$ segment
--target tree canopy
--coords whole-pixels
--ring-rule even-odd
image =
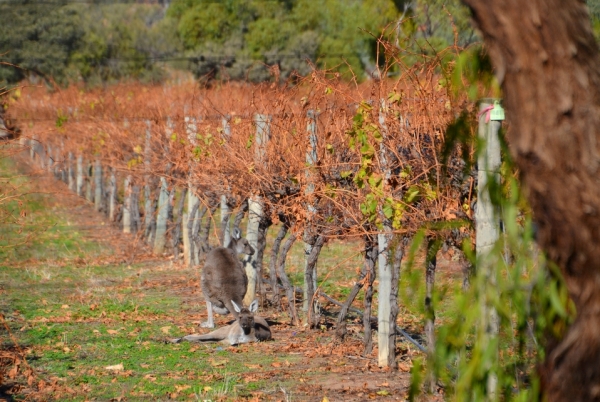
[[[343,79],[362,81],[376,72],[377,64],[383,62],[383,58],[377,59],[377,38],[381,35],[402,40],[401,45],[412,47],[411,53],[432,53],[453,43],[455,26],[460,44],[469,43],[476,39],[470,26],[467,10],[458,0],[323,0],[317,4],[311,0],[173,0],[170,4],[161,2],[107,1],[74,2],[69,0],[47,2],[0,0],[0,52],[2,60],[19,67],[0,66],[0,85],[13,84],[33,74],[61,84],[80,80],[93,84],[129,79],[155,81],[164,78],[167,70],[175,68],[192,71],[197,78],[208,80],[215,78],[258,82],[278,77],[285,80],[295,74],[302,76],[309,74],[313,67],[338,72]]]

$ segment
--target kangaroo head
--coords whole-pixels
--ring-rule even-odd
[[[241,308],[232,300],[233,305],[235,310],[239,313],[238,320],[239,324],[245,335],[248,335],[254,328],[255,323],[254,320],[254,314],[257,310],[258,306],[258,301],[256,300],[253,301],[248,308],[243,307]]]
[[[232,234],[232,238],[229,247],[234,249],[237,254],[242,254],[253,255],[255,251],[253,247],[249,243],[246,239],[241,237],[241,233],[239,228],[235,228]]]

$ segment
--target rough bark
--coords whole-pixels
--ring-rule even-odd
[[[396,354],[395,348],[396,344],[396,321],[399,310],[398,301],[398,295],[401,263],[403,258],[406,246],[409,242],[409,237],[404,237],[401,241],[396,240],[392,259],[391,276],[390,309],[389,324],[389,336],[388,365],[392,370],[397,369]]]
[[[483,33],[485,43],[504,92],[504,102],[510,127],[507,138],[511,152],[518,167],[539,228],[538,241],[551,260],[560,267],[577,310],[577,318],[561,341],[548,345],[545,361],[541,369],[544,393],[548,401],[600,401],[600,255],[600,171],[600,63],[598,46],[594,39],[585,2],[580,0],[540,0],[524,2],[517,0],[463,0],[472,10],[475,21]]]
[[[277,270],[279,277],[286,292],[286,296],[288,300],[288,304],[289,312],[292,324],[298,326],[299,324],[298,318],[295,306],[295,293],[294,288],[291,283],[285,271],[285,263],[287,255],[292,246],[297,238],[292,232],[286,241],[283,246],[280,254],[277,266]]]
[[[178,203],[177,208],[177,221],[173,224],[172,239],[172,244],[174,256],[174,260],[178,262],[179,256],[179,248],[181,233],[181,228],[183,217],[183,211],[187,194],[187,189],[185,186],[182,190]]]
[[[211,248],[209,240],[210,232],[214,217],[215,212],[219,205],[218,203],[214,205],[210,205],[210,208],[207,208],[208,215],[205,220],[204,224],[200,224],[200,232],[198,238],[198,247],[197,251],[198,255],[198,261],[203,261],[208,253],[210,252]]]
[[[366,265],[364,263],[362,268],[357,281],[354,284],[345,302],[340,306],[341,308],[336,321],[336,328],[340,330],[337,336],[343,337],[345,334],[343,330],[343,326],[345,325],[345,319],[356,297],[364,285],[366,274],[367,276]]]
[[[365,254],[364,261],[366,273],[365,284],[364,313],[363,317],[364,337],[364,355],[367,356],[371,354],[373,346],[371,317],[373,293],[373,284],[375,277],[375,268],[378,252],[377,242],[375,237],[371,235],[367,235],[365,238]]]
[[[325,236],[319,235],[312,246],[310,254],[307,256],[305,270],[305,298],[308,303],[307,318],[310,328],[313,328],[317,326],[320,319],[317,303],[317,299],[315,294],[316,290],[317,277],[316,279],[317,272],[316,268],[320,252],[326,240]]]
[[[271,250],[271,256],[270,260],[269,267],[270,282],[272,290],[272,304],[277,305],[280,301],[277,276],[277,259],[281,243],[285,237],[288,231],[288,227],[286,224],[282,224],[278,233],[273,243]]]
[[[257,256],[257,283],[258,291],[260,295],[260,305],[264,305],[266,298],[266,289],[263,282],[263,261],[267,243],[267,233],[269,228],[272,224],[271,219],[267,216],[263,216],[260,222],[259,227],[258,239],[256,252]]]

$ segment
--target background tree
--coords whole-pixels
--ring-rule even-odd
[[[577,317],[562,339],[548,339],[545,362],[541,370],[545,395],[549,401],[585,401],[600,400],[598,389],[600,382],[600,283],[600,231],[600,189],[598,182],[600,130],[599,91],[600,77],[598,48],[594,38],[586,4],[578,0],[548,0],[524,3],[516,0],[495,1],[463,0],[471,9],[476,23],[481,30],[498,79],[501,83],[511,128],[507,133],[510,150],[521,173],[521,179],[529,198],[539,228],[538,241],[549,257],[561,270],[577,310]]]

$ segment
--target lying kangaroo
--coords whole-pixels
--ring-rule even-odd
[[[240,308],[233,300],[231,303],[238,316],[235,322],[227,326],[223,327],[204,335],[189,335],[179,338],[171,340],[172,343],[179,343],[184,340],[192,342],[216,342],[220,341],[230,345],[234,345],[259,341],[271,340],[271,332],[268,323],[262,318],[254,315],[258,308],[258,301],[254,300],[248,308]]]
[[[243,300],[247,290],[248,280],[243,264],[238,258],[238,254],[245,254],[250,255],[254,254],[254,250],[246,239],[242,238],[240,230],[236,228],[233,232],[231,240],[227,247],[219,247],[211,250],[207,256],[201,275],[201,286],[207,304],[208,320],[200,325],[206,328],[214,328],[213,309],[217,314],[224,315],[232,313],[237,320],[239,310],[235,310],[232,303],[234,302],[239,306],[243,306]]]

